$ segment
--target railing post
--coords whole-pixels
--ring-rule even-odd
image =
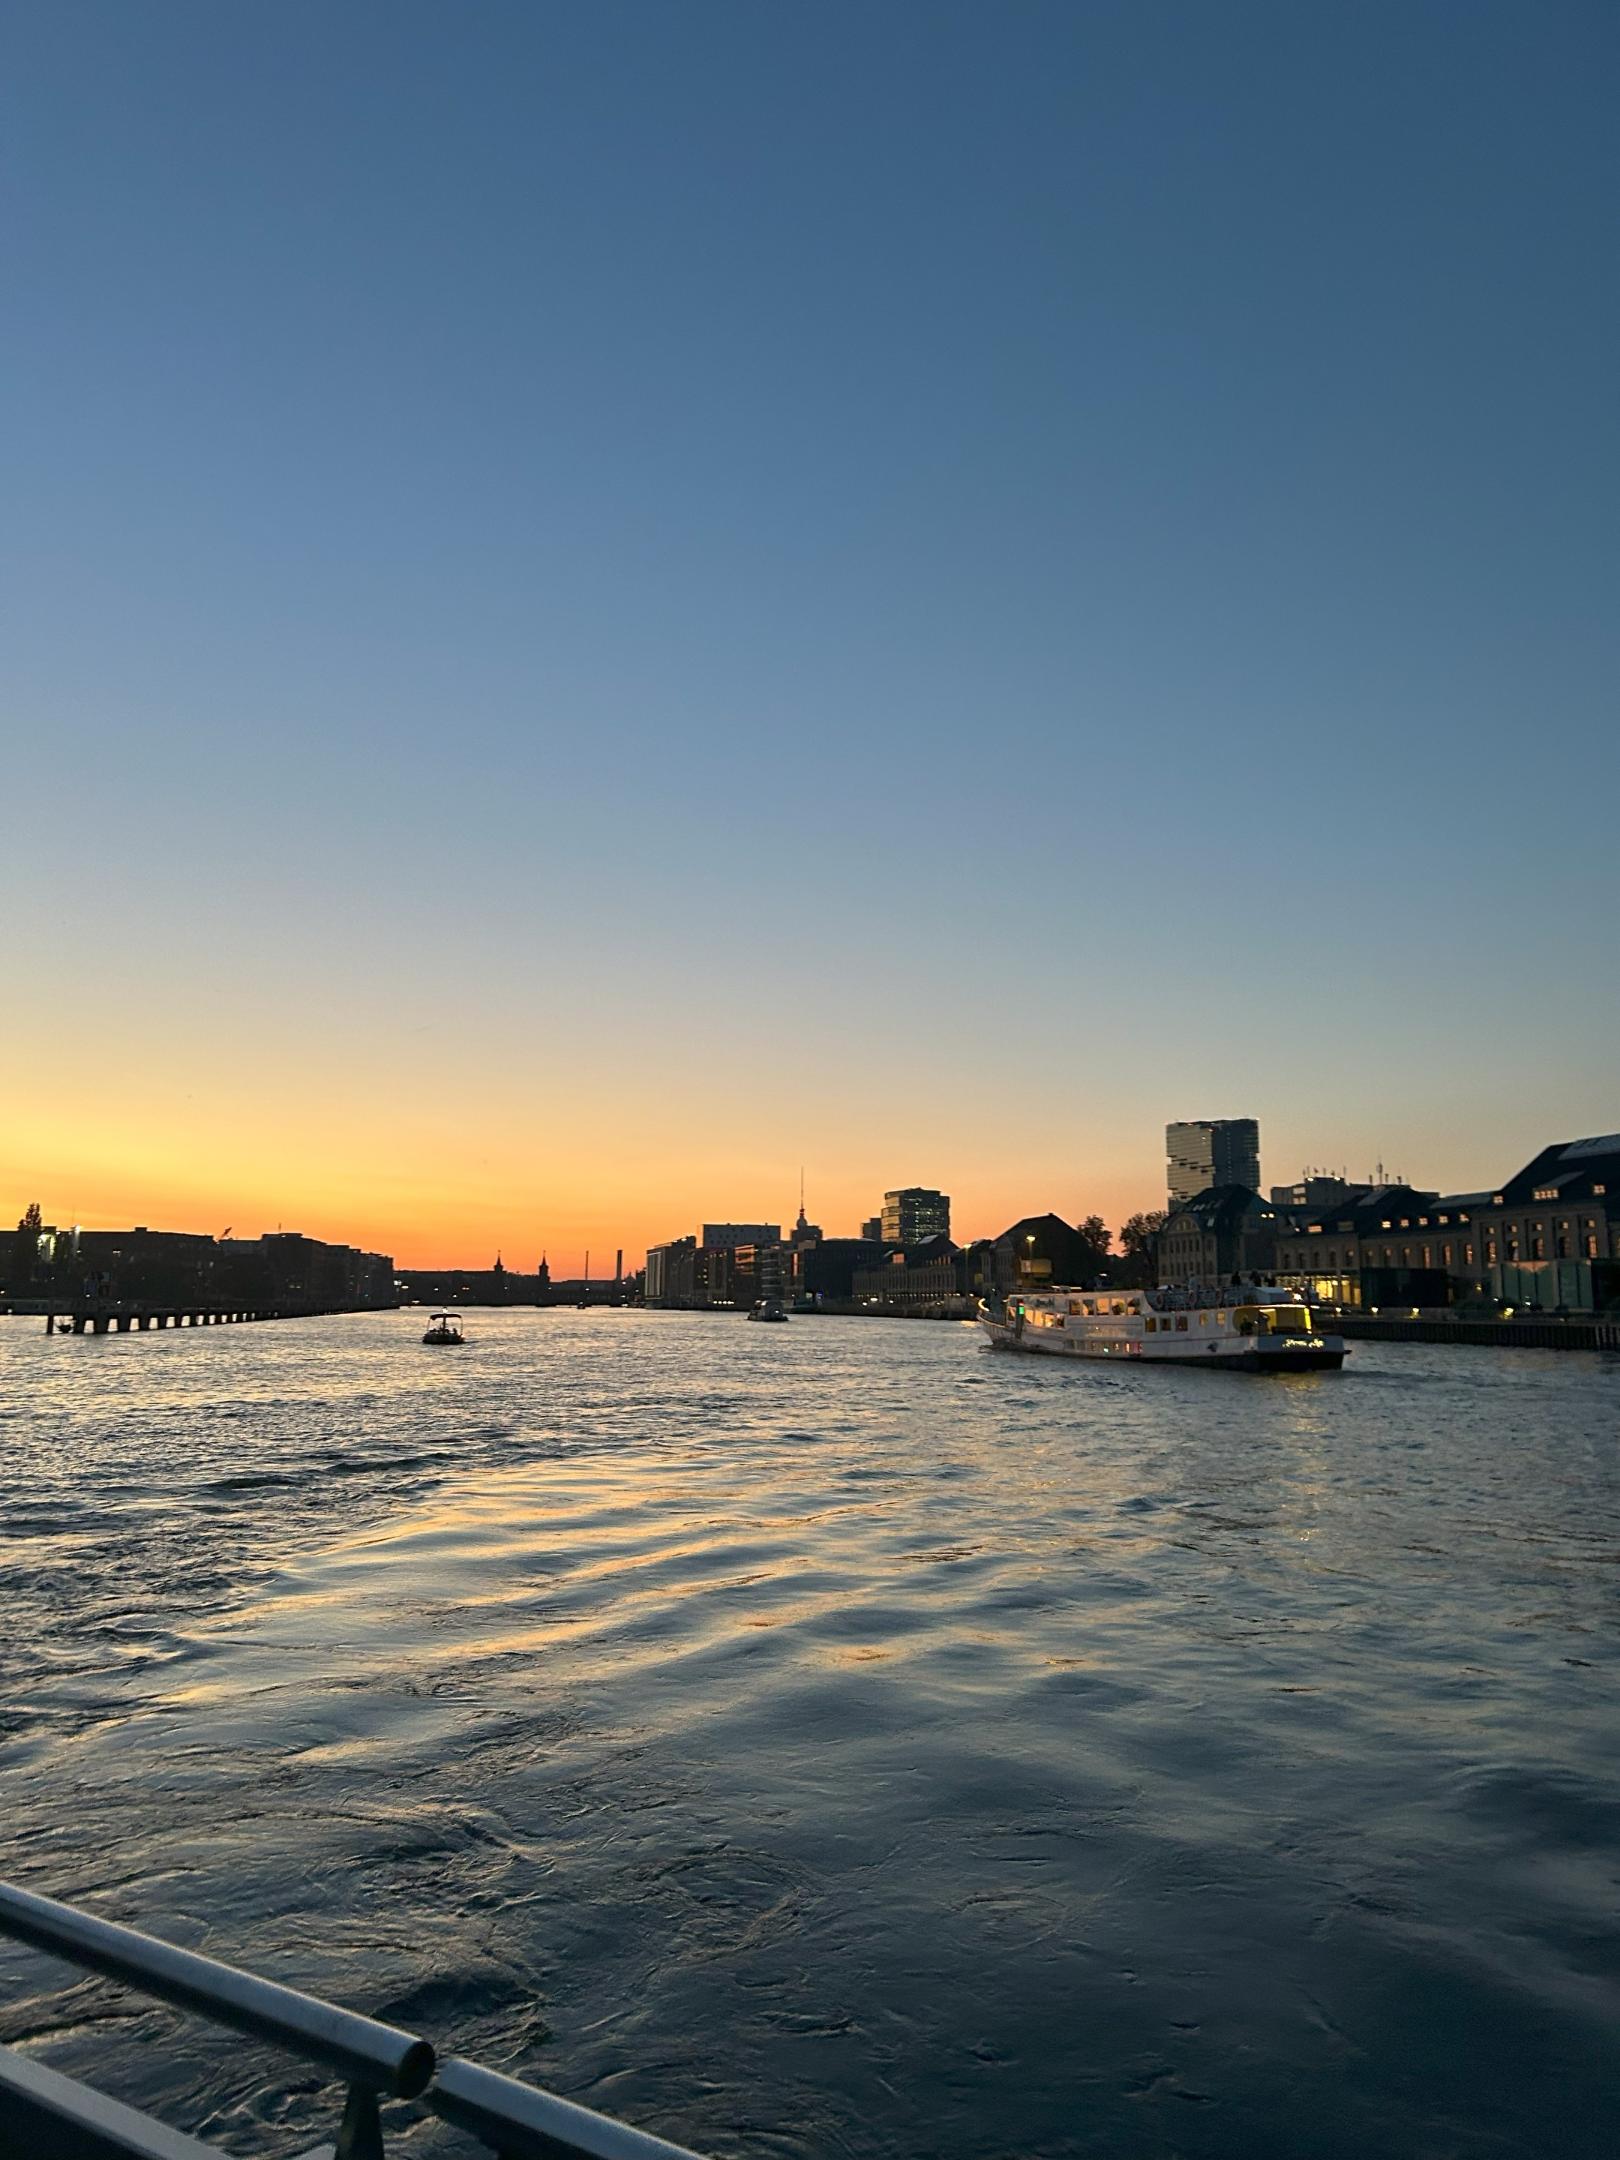
[[[334,2153],[334,2160],[385,2160],[377,2094],[374,2089],[355,2083],[348,2087],[343,2116]]]

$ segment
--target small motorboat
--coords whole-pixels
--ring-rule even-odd
[[[746,1316],[749,1320],[759,1322],[786,1322],[789,1317],[780,1298],[768,1297],[757,1301]]]
[[[439,1346],[462,1345],[465,1341],[460,1314],[452,1312],[438,1312],[431,1315],[430,1324],[422,1339],[425,1345]]]

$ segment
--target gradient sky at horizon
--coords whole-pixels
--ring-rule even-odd
[[[721,1218],[792,1217],[803,1162],[813,1217],[847,1233],[893,1183],[946,1186],[963,1236],[1046,1206],[1112,1220],[1161,1200],[1167,1118],[1258,1115],[1268,1182],[1315,1162],[1470,1188],[1517,1168],[1544,1141],[1620,1125],[1620,1008],[1611,981],[1616,631],[1620,16],[1608,5],[628,6],[20,3],[0,89],[8,244],[4,864],[8,1023],[0,1067],[0,1213],[354,1237],[411,1261],[577,1262]]]

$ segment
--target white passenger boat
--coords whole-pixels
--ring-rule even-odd
[[[1118,1361],[1187,1363],[1248,1371],[1339,1369],[1347,1353],[1341,1337],[1319,1331],[1298,1292],[1270,1285],[1242,1282],[1140,1290],[1090,1290],[1055,1288],[1009,1294],[999,1309],[982,1300],[978,1317],[995,1348]]]

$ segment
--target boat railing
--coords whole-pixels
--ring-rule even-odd
[[[1193,1283],[1182,1285],[1163,1285],[1142,1293],[1145,1309],[1157,1312],[1215,1310],[1244,1305],[1268,1306],[1303,1303],[1304,1295],[1277,1284],[1246,1281],[1241,1283]]]
[[[507,2160],[695,2160],[686,2150],[521,2081],[454,2057],[440,2063],[429,2040],[17,1886],[0,1882],[0,1934],[260,2041],[330,2074],[347,2088],[336,2143],[306,2148],[300,2160],[384,2160],[380,2099],[415,2100]],[[26,2153],[35,2160],[216,2160],[223,2149],[182,2133],[12,2049],[0,2047],[0,2153]]]

